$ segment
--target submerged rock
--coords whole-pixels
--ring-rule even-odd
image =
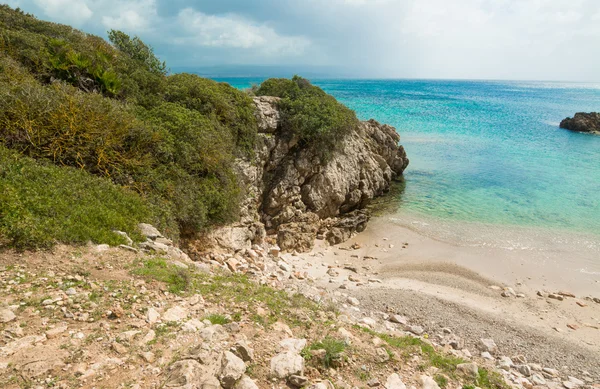
[[[587,113],[580,112],[575,114],[574,118],[567,118],[560,122],[560,128],[566,129],[574,131],[591,133],[600,134],[600,113],[595,112]]]

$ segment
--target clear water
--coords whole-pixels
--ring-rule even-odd
[[[600,111],[600,85],[570,83],[414,80],[314,80],[316,84],[356,111],[361,119],[373,118],[397,127],[410,160],[410,165],[405,173],[406,188],[399,198],[399,213],[394,220],[441,237],[459,239],[468,244],[487,244],[503,230],[510,246],[530,247],[528,232],[545,230],[544,245],[548,245],[548,236],[570,233],[572,243],[598,248],[600,233],[600,136],[570,132],[558,128],[560,120],[579,111]],[[249,87],[251,83],[260,83],[260,79],[227,79],[231,84],[239,88]]]

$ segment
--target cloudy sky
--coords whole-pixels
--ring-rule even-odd
[[[119,29],[139,36],[154,47],[156,52],[173,69],[228,65],[253,66],[274,66],[301,71],[310,67],[324,69],[331,73],[361,77],[503,79],[600,81],[600,0],[9,0],[8,4],[34,14],[40,18],[70,24],[86,31],[105,36],[107,29]]]

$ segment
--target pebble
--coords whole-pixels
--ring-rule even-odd
[[[354,297],[348,297],[347,300],[348,303],[354,306],[359,306],[360,304],[359,300]]]

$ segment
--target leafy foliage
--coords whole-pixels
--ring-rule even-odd
[[[150,218],[150,208],[146,202],[134,193],[114,185],[108,180],[92,176],[83,171],[65,167],[60,167],[34,161],[0,145],[0,215],[0,244],[7,244],[21,249],[35,247],[40,248],[52,246],[58,241],[66,243],[84,243],[90,240],[96,243],[120,244],[126,242],[112,230],[125,231],[133,237],[137,237],[136,224]]]
[[[346,348],[346,344],[342,341],[328,336],[319,342],[314,343],[309,346],[310,350],[325,350],[325,353],[323,357],[322,362],[325,368],[329,368],[342,360],[342,354]]]
[[[282,113],[282,122],[284,127],[298,136],[302,144],[312,146],[325,158],[339,145],[340,141],[353,127],[358,125],[358,120],[354,112],[337,101],[333,96],[329,95],[319,88],[310,84],[308,80],[295,75],[292,80],[284,79],[268,79],[254,92],[258,95],[276,96],[282,98],[279,105]]]
[[[180,234],[189,235],[235,219],[242,190],[232,169],[232,160],[239,155],[249,155],[256,135],[256,121],[253,114],[253,103],[246,94],[229,86],[191,75],[166,76],[166,67],[138,37],[132,38],[116,30],[109,33],[115,47],[100,38],[82,33],[67,26],[40,21],[31,16],[2,5],[0,9],[0,143],[32,158],[48,160],[58,165],[76,167],[95,175],[105,177],[140,194],[152,205],[150,221],[158,225],[164,233],[176,239]]]
[[[133,39],[128,35],[121,31],[115,30],[110,30],[108,33],[108,37],[111,43],[118,49],[146,66],[149,71],[161,75],[166,75],[167,72],[166,63],[159,60],[155,55],[152,48],[144,43],[139,37],[135,36]]]

